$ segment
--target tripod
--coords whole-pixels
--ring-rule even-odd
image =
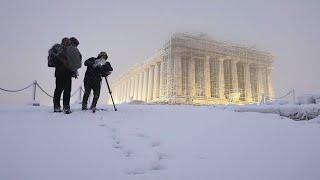
[[[114,110],[117,111],[117,107],[116,109],[114,101],[113,99],[111,90],[108,82],[107,77],[105,77],[106,82],[110,96],[114,107]]]

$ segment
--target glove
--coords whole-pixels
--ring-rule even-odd
[[[73,71],[72,70],[72,75],[71,76],[75,78],[76,79],[77,79],[79,75],[77,70]]]
[[[95,67],[99,66],[99,61],[97,60],[95,60],[95,62],[92,66],[93,68],[97,68]]]

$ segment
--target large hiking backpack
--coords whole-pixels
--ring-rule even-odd
[[[48,58],[48,67],[56,67],[58,65],[59,57],[63,52],[63,46],[60,44],[56,44],[52,46],[48,52],[49,53]]]
[[[80,68],[82,63],[81,57],[81,53],[79,52],[78,48],[71,45],[66,48],[66,52],[68,64],[68,68],[69,70],[74,71]]]

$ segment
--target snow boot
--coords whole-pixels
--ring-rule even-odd
[[[59,106],[54,106],[54,112],[62,112],[61,109],[61,107]]]
[[[70,114],[71,113],[70,106],[67,106],[63,108],[64,113],[66,114]]]
[[[92,105],[91,104],[90,111],[91,109],[94,114],[96,111],[96,106]]]
[[[83,112],[84,110],[88,110],[87,105],[86,104],[82,104],[82,108]]]

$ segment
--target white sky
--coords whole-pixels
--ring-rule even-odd
[[[80,1],[67,1],[31,0],[27,1],[1,0],[0,5],[0,20],[1,24],[0,43],[1,64],[0,69],[0,87],[14,89],[22,87],[36,80],[47,90],[52,94],[54,89],[54,68],[47,68],[47,50],[55,43],[60,41],[62,37],[76,36],[80,42],[79,48],[83,55],[84,60],[92,56],[96,56],[101,49],[107,51],[115,71],[111,78],[115,78],[134,64],[145,60],[164,45],[173,32],[204,32],[215,38],[253,45],[260,49],[274,53],[277,57],[274,64],[274,85],[278,97],[294,87],[298,93],[319,93],[320,89],[319,76],[320,25],[320,1],[312,0],[307,1],[281,0],[274,0],[264,1],[260,0],[224,1],[215,0],[181,1],[173,0],[151,1],[110,1],[102,0]],[[30,91],[14,94],[5,93],[0,91],[0,103],[25,103],[31,99]],[[73,91],[82,84],[85,68],[80,69],[80,78],[73,81]],[[42,94],[38,93],[38,97],[42,103],[50,103],[51,99]],[[108,94],[104,84],[100,101],[104,100]]]

